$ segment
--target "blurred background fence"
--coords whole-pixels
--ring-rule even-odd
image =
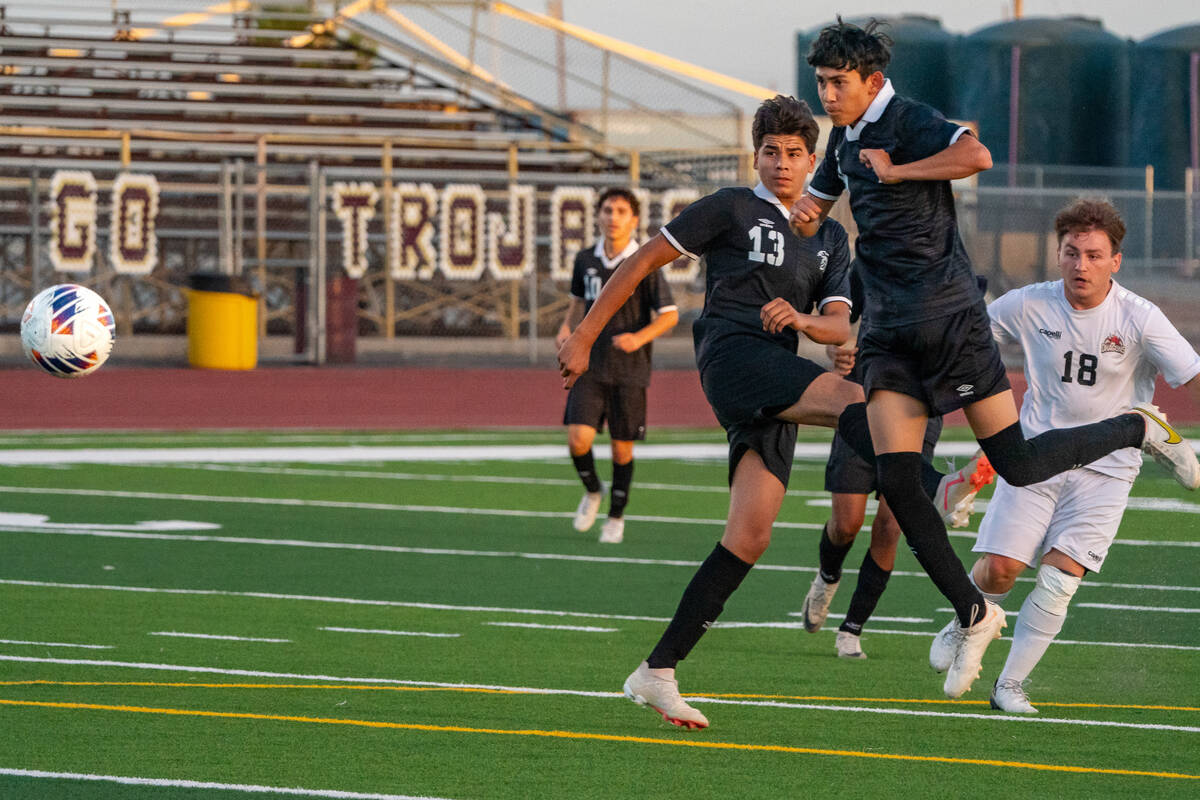
[[[20,313],[37,289],[62,281],[83,282],[109,299],[117,318],[120,354],[182,354],[189,280],[209,273],[234,276],[259,297],[258,332],[263,360],[322,362],[374,358],[547,362],[566,306],[571,255],[593,240],[592,203],[607,186],[636,186],[643,199],[641,239],[651,235],[689,201],[718,187],[754,182],[744,108],[746,98],[769,92],[575,28],[550,13],[538,16],[497,2],[363,2],[229,5],[226,11],[165,15],[141,9],[0,5],[0,356],[15,357]],[[1053,214],[1077,194],[1104,194],[1121,209],[1129,229],[1120,281],[1161,305],[1193,342],[1200,342],[1200,183],[1191,167],[1167,181],[1151,166],[1001,164],[956,188],[965,243],[995,293],[1032,281],[1055,278]],[[660,347],[688,363],[690,325],[703,303],[704,269],[681,261],[668,270],[683,321]],[[129,194],[129,176],[151,188]],[[841,206],[834,212],[854,233],[852,220]]]

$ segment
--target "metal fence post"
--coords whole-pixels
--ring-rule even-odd
[[[1145,187],[1146,198],[1144,206],[1144,257],[1148,275],[1153,266],[1153,243],[1154,165],[1147,164],[1145,170]]]
[[[1196,199],[1196,188],[1198,173],[1196,169],[1190,167],[1185,169],[1185,212],[1184,216],[1185,230],[1185,237],[1184,268],[1186,276],[1191,277],[1195,274],[1198,264],[1197,258],[1198,254],[1195,235],[1196,229],[1196,222],[1195,217],[1197,208]]]
[[[31,296],[35,295],[41,289],[41,280],[39,263],[40,259],[40,190],[38,180],[38,168],[35,162],[31,167],[30,198],[30,234],[27,254],[29,258],[31,273]]]
[[[327,232],[327,211],[325,172],[323,168],[318,168],[316,192],[317,204],[317,267],[313,279],[313,294],[316,313],[316,330],[314,339],[315,353],[315,362],[322,366],[326,360],[327,330],[326,286],[327,256],[326,250]]]

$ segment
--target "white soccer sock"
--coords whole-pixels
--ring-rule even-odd
[[[1050,644],[1061,630],[1065,620],[1067,606],[1082,579],[1066,574],[1054,567],[1042,564],[1037,575],[1037,584],[1024,601],[1014,627],[1013,642],[999,680],[1024,681],[1040,661]]]

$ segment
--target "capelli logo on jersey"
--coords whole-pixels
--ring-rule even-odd
[[[1112,333],[1102,342],[1101,349],[1101,354],[1113,352],[1124,356],[1126,347],[1120,335],[1116,333]]]
[[[1057,340],[1061,339],[1062,335],[1062,331],[1054,331],[1048,330],[1044,328],[1039,328],[1038,331],[1040,333],[1051,339]]]
[[[823,272],[827,266],[829,257],[829,253],[825,250],[820,250],[817,254],[819,261],[819,270]]]

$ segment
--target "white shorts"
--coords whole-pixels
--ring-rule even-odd
[[[1045,553],[1056,548],[1090,571],[1099,572],[1118,530],[1132,485],[1130,481],[1082,468],[1067,471],[1042,482],[1025,487],[1013,487],[998,477],[996,488],[980,527],[973,551],[1003,555],[1036,568]]]

